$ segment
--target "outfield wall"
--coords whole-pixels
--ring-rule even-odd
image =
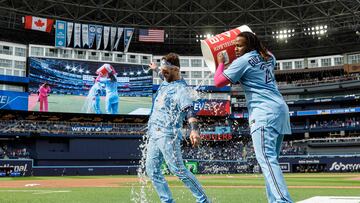
[[[141,141],[140,139],[125,138],[109,139],[103,139],[98,137],[93,139],[85,138],[73,138],[41,139],[37,139],[35,145],[35,154],[34,158],[38,161],[49,160],[50,163],[53,160],[138,160],[142,157],[139,148]],[[50,165],[47,162],[46,165]]]
[[[25,159],[13,160],[4,160],[0,160],[0,166],[14,166],[15,171],[19,172],[24,176],[59,176],[94,175],[135,175],[138,167],[138,163],[134,163],[126,165],[88,165],[84,166],[76,165],[76,162],[67,163],[67,165],[58,165],[38,166],[34,165],[34,161]],[[305,171],[303,172],[360,172],[360,156],[318,156],[308,157],[281,157],[279,161],[283,172],[292,173],[299,172],[297,167],[308,167],[308,169],[317,169],[317,171],[313,170]],[[202,174],[225,174],[230,173],[234,174],[239,173],[258,173],[260,170],[255,160],[243,161],[225,161],[215,160],[211,161],[207,160],[185,160],[185,164],[192,172]]]
[[[32,175],[37,176],[75,176],[82,175],[80,176],[99,175],[135,175],[138,167],[137,165],[126,165],[124,166],[41,166],[33,167],[33,171]]]
[[[290,156],[280,157],[279,161],[282,171],[286,173],[313,172],[360,172],[360,155],[344,156],[315,156],[301,155],[299,156]],[[251,159],[247,162],[243,161],[208,161],[204,160],[198,161],[198,172],[201,174],[205,174],[209,173],[213,174],[222,173],[256,173],[261,171],[255,159]],[[195,159],[190,161],[196,161]]]

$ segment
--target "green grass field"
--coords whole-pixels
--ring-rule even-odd
[[[64,95],[59,95],[51,94],[48,98],[49,112],[57,112],[78,113],[82,113],[81,111],[86,99],[86,96]],[[152,104],[152,97],[119,97],[119,114],[127,114],[139,108],[151,108]],[[39,102],[37,102],[37,95],[29,95],[29,111],[39,111]],[[105,97],[102,97],[101,100],[101,105],[100,103],[102,113],[105,113]]]
[[[106,203],[119,202],[124,203],[131,202],[131,198],[136,196],[132,194],[132,190],[138,194],[140,190],[140,183],[125,180],[131,178],[137,178],[134,176],[78,176],[76,177],[34,177],[12,178],[0,178],[0,202],[5,203],[21,203],[25,202],[34,203]],[[315,196],[360,196],[360,173],[336,174],[325,173],[323,174],[286,174],[286,180],[291,194],[294,201],[300,201]],[[234,203],[267,202],[265,194],[264,184],[262,176],[253,174],[249,175],[199,175],[197,176],[205,188],[208,195],[212,198],[214,203]],[[50,188],[30,187],[4,188],[2,183],[28,180],[35,183],[42,180],[65,181],[78,181],[82,179],[86,180],[89,184],[94,183],[101,179],[109,179],[110,183],[114,179],[115,186],[109,187],[63,187],[48,187]],[[181,203],[195,202],[191,194],[183,185],[179,180],[171,178],[169,182],[172,191],[176,202]],[[160,202],[157,196],[149,181],[145,189],[147,196],[148,202]],[[121,179],[125,181],[115,182]]]

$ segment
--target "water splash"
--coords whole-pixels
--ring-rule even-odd
[[[142,156],[140,161],[139,162],[139,166],[137,170],[137,175],[139,182],[137,183],[141,186],[140,187],[136,187],[133,185],[131,189],[131,201],[135,203],[149,203],[146,187],[147,187],[149,181],[146,175],[145,167],[147,151],[147,147],[149,135],[147,132],[144,137],[143,135],[142,142],[139,147]],[[143,129],[147,131],[147,128]]]
[[[205,173],[212,174],[219,174],[228,173],[229,169],[221,164],[217,161],[224,161],[237,160],[236,156],[239,149],[231,148],[227,148],[227,146],[222,146],[210,141],[211,142],[202,142],[202,146],[198,148],[184,147],[183,150],[183,154],[187,157],[183,157],[186,159],[197,160],[202,160],[207,162],[206,166],[203,169]],[[213,77],[213,73],[209,73],[194,89],[197,91],[199,98],[204,99],[220,99],[212,96],[215,96],[209,93],[203,85],[204,81],[209,79],[209,78]],[[200,122],[200,128],[203,129],[214,126],[221,125],[227,125],[232,126],[225,121],[229,118],[220,118],[224,120],[223,124],[217,123],[218,119],[211,118],[203,118]],[[224,115],[224,106],[215,101],[211,102],[207,101],[209,105],[207,109],[212,111],[216,115]],[[233,143],[231,144],[241,146],[241,143]]]
[[[209,93],[204,89],[206,88],[202,88],[203,86],[204,81],[210,79],[211,76],[212,78],[213,74],[214,73],[209,73],[208,75],[204,77],[198,85],[194,87],[194,90],[198,92],[197,93],[198,97],[203,99],[207,97],[207,93]]]
[[[92,87],[91,87],[83,105],[81,111],[83,113],[101,113],[100,110],[100,94],[102,89],[101,85],[97,82],[96,81]],[[97,105],[97,101],[99,105],[98,107]]]

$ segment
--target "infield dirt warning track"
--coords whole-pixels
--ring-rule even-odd
[[[21,180],[21,178],[17,180],[0,180],[0,188],[27,188],[31,187],[36,188],[61,188],[84,187],[137,187],[140,180],[136,177],[108,177],[106,178],[69,178],[59,179],[37,180]],[[317,188],[340,189],[360,189],[360,186],[345,186],[338,185],[334,186],[318,185],[288,185],[289,188]],[[230,185],[212,185],[207,184],[203,186],[206,188],[264,188],[264,185]],[[230,176],[232,175],[224,176],[198,176],[199,180],[210,179],[223,179],[252,178],[259,178],[256,176]],[[346,179],[360,181],[360,176],[350,176]],[[169,176],[165,179],[170,180],[177,180],[177,177]],[[306,176],[300,175],[294,175],[291,177],[304,177]],[[169,185],[172,187],[184,187],[182,186],[174,186]],[[311,177],[316,178],[316,175],[312,175]]]

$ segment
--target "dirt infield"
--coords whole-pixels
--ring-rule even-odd
[[[123,177],[119,178],[98,178],[90,179],[92,178],[84,179],[64,179],[56,180],[58,179],[50,180],[16,180],[0,181],[0,188],[66,188],[89,187],[130,187],[139,181],[138,178],[126,178]],[[314,185],[304,186],[293,186],[289,185],[289,188],[306,188],[311,189],[311,188],[334,189],[360,189],[360,186],[318,186]],[[216,186],[206,185],[205,188],[264,188],[264,186],[258,185],[238,185]],[[214,177],[202,176],[198,179],[203,179],[214,178]],[[168,180],[172,180],[177,179],[176,177],[167,177]],[[356,177],[357,180],[360,180],[360,177]],[[173,187],[183,187],[181,186],[170,186]],[[221,177],[224,178],[224,176]]]
[[[138,181],[138,179],[136,178],[102,178],[100,179],[72,179],[50,180],[18,180],[4,181],[0,181],[0,188],[23,188],[27,187],[46,188],[60,188],[83,187],[114,187],[129,186],[129,183],[134,183]]]

